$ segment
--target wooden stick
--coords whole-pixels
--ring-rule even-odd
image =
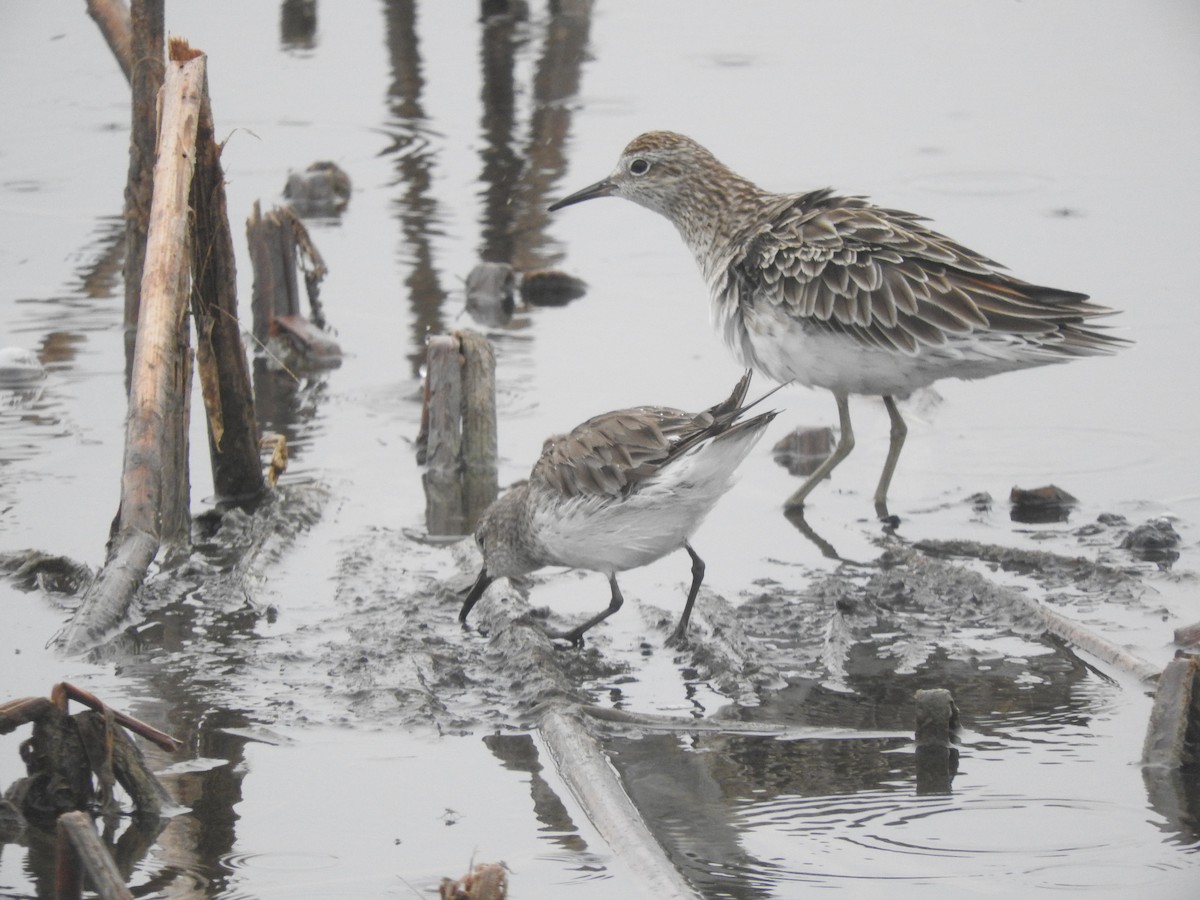
[[[52,690],[52,701],[60,692],[63,697],[82,703],[92,709],[101,712],[111,711],[114,719],[117,723],[152,742],[167,752],[175,752],[183,747],[183,742],[137,719],[110,707],[92,693],[68,682],[61,682]]]
[[[181,538],[187,514],[186,508],[166,508],[165,501],[174,497],[179,471],[164,471],[164,466],[180,456],[167,445],[187,438],[175,402],[189,393],[183,378],[186,364],[179,344],[187,332],[185,317],[191,280],[191,259],[189,243],[190,193],[195,165],[197,129],[205,86],[206,61],[179,39],[173,37],[162,105],[162,118],[147,250],[147,265],[142,277],[142,303],[129,401],[121,504],[117,532],[133,529],[156,535],[160,541]]]
[[[0,706],[0,734],[8,734],[20,726],[34,722],[44,717],[53,705],[49,699],[42,697],[29,697],[10,701]]]

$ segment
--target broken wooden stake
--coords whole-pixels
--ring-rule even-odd
[[[193,298],[192,309],[197,335],[197,361],[206,413],[214,491],[219,501],[242,504],[256,500],[266,490],[258,452],[258,428],[249,365],[238,318],[236,267],[233,241],[229,226],[220,147],[216,141],[211,106],[206,90],[201,99],[196,148],[197,162],[191,193],[193,214],[192,257]]]
[[[957,773],[959,722],[957,709],[950,691],[943,689],[916,690],[915,697],[915,729],[918,794],[941,794],[950,792],[953,779]]]
[[[497,449],[495,401],[495,360],[488,340],[476,332],[467,330],[431,337],[427,342],[427,370],[421,432],[418,436],[418,461],[427,467],[423,477],[426,496],[426,523],[429,534],[456,535],[471,532],[482,513],[497,495]]]
[[[1181,651],[1165,668],[1160,676],[1144,742],[1142,762],[1144,766],[1171,769],[1200,769],[1200,657]]]
[[[325,324],[319,301],[319,284],[327,270],[305,227],[292,209],[277,207],[263,214],[257,200],[247,221],[247,236],[254,275],[252,301],[253,335],[259,346],[265,348],[269,354],[295,365],[324,366],[340,365],[342,354],[339,346],[324,330]],[[297,269],[304,270],[306,291],[311,311],[311,319],[303,316]]]

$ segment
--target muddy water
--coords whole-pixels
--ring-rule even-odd
[[[606,174],[626,140],[649,127],[688,132],[763,186],[781,190],[831,185],[932,216],[939,227],[1031,279],[1084,291],[1123,311],[1113,325],[1138,343],[1120,356],[972,383],[945,383],[906,402],[910,437],[891,492],[900,543],[965,539],[1100,563],[1109,576],[1002,564],[986,553],[953,561],[962,573],[930,585],[889,573],[869,500],[886,444],[887,416],[877,403],[853,403],[857,451],[812,498],[805,532],[777,512],[797,482],[770,459],[769,445],[795,426],[834,424],[831,398],[799,389],[779,395],[784,414],[694,542],[708,565],[708,620],[735,621],[755,647],[753,665],[665,651],[659,621],[679,610],[689,561],[673,557],[622,578],[629,604],[568,666],[578,688],[602,706],[680,716],[724,714],[790,728],[784,738],[606,729],[609,756],[673,861],[705,897],[797,897],[816,887],[871,894],[1193,896],[1199,884],[1196,785],[1137,767],[1150,698],[1128,677],[1043,637],[979,599],[996,589],[1039,597],[1161,665],[1172,656],[1171,629],[1198,619],[1194,571],[1200,488],[1192,462],[1200,425],[1187,404],[1198,371],[1190,342],[1200,126],[1200,16],[1189,2],[1050,4],[760,4],[736,17],[721,3],[616,4],[479,24],[474,4],[323,5],[311,37],[289,31],[277,5],[168,4],[168,29],[205,50],[236,235],[254,200],[276,204],[288,172],[331,158],[356,186],[345,215],[309,224],[331,271],[322,298],[348,358],[338,370],[295,380],[256,371],[263,425],[290,435],[293,463],[269,519],[233,519],[199,537],[189,566],[151,584],[144,622],[100,658],[62,660],[45,649],[73,597],[0,578],[0,699],[45,693],[56,680],[72,679],[188,742],[179,759],[154,758],[181,806],[152,850],[128,863],[141,896],[420,896],[476,859],[508,862],[515,896],[631,897],[639,888],[565,788],[530,721],[530,698],[480,636],[458,632],[450,593],[469,573],[449,548],[424,540],[424,499],[412,446],[423,334],[465,324],[462,278],[481,257],[531,269],[552,265],[589,282],[587,296],[565,307],[521,310],[508,327],[492,329],[498,362],[502,485],[523,476],[546,437],[604,409],[645,402],[701,407],[724,395],[739,373],[708,328],[701,280],[670,225],[626,203],[602,201],[547,217],[545,203]],[[126,159],[127,87],[82,8],[8,4],[0,37],[0,111],[0,345],[33,349],[47,372],[36,385],[0,395],[0,554],[32,547],[98,567],[117,495],[124,413],[119,221]],[[928,791],[908,738],[913,690],[952,688],[966,729],[950,790]],[[599,576],[549,572],[530,585],[530,602],[568,620],[607,601]],[[1008,489],[1056,483],[1081,500],[1067,522],[1031,526],[1009,520]],[[1168,567],[1136,560],[1119,546],[1130,527],[1166,515],[1182,536],[1181,557]],[[9,844],[0,849],[0,895],[47,896],[44,850]],[[20,774],[16,735],[0,738],[0,784]],[[192,463],[195,512],[211,491],[201,454]],[[252,275],[243,253],[238,284],[248,299]]]

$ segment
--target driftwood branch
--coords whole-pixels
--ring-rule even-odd
[[[123,619],[134,594],[161,545],[185,540],[188,532],[187,413],[191,367],[186,316],[190,285],[189,202],[196,156],[196,140],[206,76],[206,58],[177,39],[171,41],[171,57],[162,94],[162,123],[155,172],[145,270],[142,276],[142,299],[130,388],[120,506],[107,563],[57,641],[69,652],[78,652],[97,642]]]

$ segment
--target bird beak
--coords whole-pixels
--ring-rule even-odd
[[[616,186],[610,179],[605,179],[580,190],[550,205],[547,209],[552,212],[580,202],[596,198],[610,196],[616,192]]]
[[[465,624],[468,615],[470,611],[492,582],[494,578],[487,573],[486,566],[480,570],[479,575],[466,596],[458,617],[460,622]]]

